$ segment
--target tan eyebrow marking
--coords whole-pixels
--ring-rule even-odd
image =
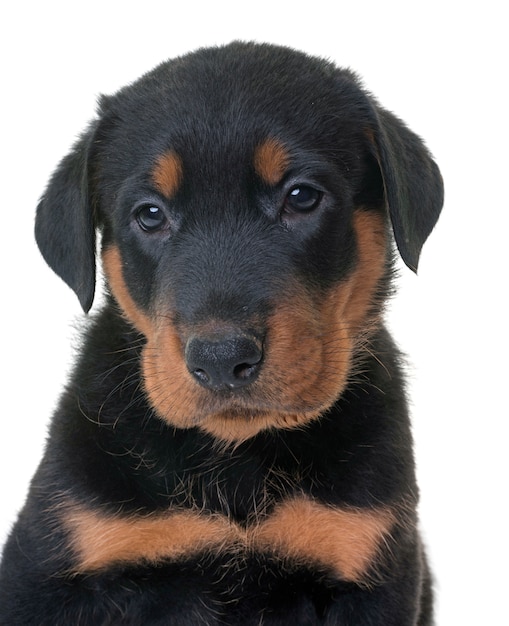
[[[152,172],[152,180],[160,192],[168,198],[172,198],[177,192],[183,177],[183,167],[181,159],[173,150],[169,151],[159,156]]]
[[[269,138],[258,146],[255,150],[254,157],[254,166],[257,173],[267,184],[274,185],[281,181],[288,167],[290,160],[288,152],[281,142],[273,138]]]

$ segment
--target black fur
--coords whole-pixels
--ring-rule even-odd
[[[267,428],[238,442],[224,442],[202,427],[199,414],[194,428],[174,425],[147,396],[140,362],[147,339],[110,292],[103,309],[91,319],[77,364],[52,421],[47,447],[24,507],[6,545],[0,571],[0,625],[35,625],[312,624],[428,626],[432,623],[431,583],[418,533],[416,514],[417,497],[410,430],[398,352],[378,316],[390,287],[393,253],[390,246],[366,316],[366,338],[355,348],[346,386],[322,414],[295,428]],[[202,50],[162,65],[112,97],[102,98],[98,117],[56,171],[37,210],[36,239],[47,262],[76,293],[86,312],[94,298],[96,231],[101,231],[103,250],[118,249],[122,260],[122,275],[134,306],[146,315],[169,317],[190,352],[188,331],[220,319],[230,330],[221,352],[199,349],[199,358],[212,361],[253,343],[262,353],[231,386],[195,378],[196,393],[210,394],[210,404],[235,404],[238,420],[256,420],[263,371],[271,357],[270,324],[290,283],[319,303],[345,284],[360,265],[354,220],[359,211],[385,217],[404,262],[415,271],[422,246],[438,218],[443,198],[439,171],[418,137],[376,103],[351,73],[283,47],[236,43],[222,48]],[[207,549],[175,559],[115,561],[97,570],[82,571],[61,514],[67,503],[121,519],[189,509],[224,516],[242,528],[271,515],[278,502],[303,495],[331,510],[363,511],[386,507],[399,512],[385,550],[373,561],[364,581],[346,580],[323,564],[261,550]],[[253,169],[253,153],[268,138],[276,138],[292,157],[283,179],[269,185]],[[150,178],[156,159],[171,149],[182,161],[182,177],[172,198],[164,198]],[[139,208],[148,204],[164,211],[165,227],[147,234],[139,226]],[[310,209],[288,209],[289,189],[318,190],[320,200]],[[294,363],[280,363],[291,374]]]

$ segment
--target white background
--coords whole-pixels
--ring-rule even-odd
[[[509,188],[507,85],[509,55],[506,13],[501,1],[353,2],[213,2],[102,2],[5,2],[0,15],[1,137],[0,244],[2,357],[0,435],[0,544],[14,519],[41,454],[48,421],[66,377],[82,313],[74,294],[45,266],[32,238],[34,208],[52,170],[94,112],[96,97],[121,87],[164,59],[206,45],[245,39],[287,44],[334,60],[357,71],[383,104],[404,119],[412,129],[425,138],[441,168],[446,184],[446,204],[440,222],[424,249],[418,278],[402,269],[401,290],[390,311],[389,322],[411,360],[410,377],[418,472],[422,492],[421,519],[437,581],[439,626],[509,624],[507,604],[509,518],[507,511],[508,446],[507,315],[507,268]]]

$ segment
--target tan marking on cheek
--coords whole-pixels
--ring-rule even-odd
[[[272,346],[267,359],[267,381],[273,380],[274,391],[289,408],[303,412],[311,411],[315,415],[330,404],[331,396],[337,397],[344,386],[350,361],[351,343],[347,334],[342,327],[321,314],[319,302],[315,302],[302,288],[299,293],[279,306],[269,324],[269,338]]]
[[[164,559],[177,560],[194,555],[211,548],[218,550],[223,546],[231,546],[242,539],[242,531],[224,516],[218,515],[205,515],[192,510],[174,512],[163,515],[121,517],[104,515],[99,512],[77,507],[67,512],[64,517],[64,527],[68,530],[72,549],[76,557],[75,573],[84,573],[103,569],[115,564],[148,562],[157,563]]]
[[[181,184],[183,176],[183,167],[181,159],[174,151],[170,150],[158,158],[152,172],[152,180],[160,192],[168,198],[173,198],[177,192]]]
[[[275,139],[270,138],[256,148],[254,155],[254,164],[255,170],[265,183],[271,185],[275,185],[282,179],[288,167],[290,159],[287,151],[283,145]]]
[[[141,311],[132,298],[130,294],[124,279],[122,265],[122,259],[119,249],[115,246],[111,246],[103,250],[102,256],[103,266],[111,290],[117,302],[128,320],[143,334],[148,337],[153,333],[153,325],[147,315]]]
[[[357,583],[368,582],[370,571],[374,566],[383,546],[387,541],[395,522],[395,515],[388,509],[340,509],[329,507],[305,498],[298,498],[278,505],[272,515],[260,525],[254,534],[254,544],[257,548],[272,551],[276,554],[304,563],[314,563],[332,570],[341,579]]]
[[[385,222],[383,216],[377,213],[365,211],[357,211],[354,215],[354,229],[356,234],[359,259],[357,268],[350,279],[346,291],[348,297],[343,306],[343,314],[348,323],[354,328],[358,330],[368,321],[367,316],[374,305],[377,312],[381,304],[375,302],[376,289],[384,275],[386,269],[387,247]]]
[[[206,393],[192,378],[187,369],[185,362],[183,343],[174,327],[168,320],[158,327],[157,332],[144,348],[142,358],[142,372],[146,391],[152,405],[163,420],[172,425],[181,428],[187,428],[199,425],[199,421],[207,412],[200,408],[205,399]]]
[[[192,380],[185,365],[181,341],[178,333],[169,320],[170,315],[160,315],[157,324],[138,307],[131,297],[123,276],[121,255],[117,247],[113,246],[103,250],[103,266],[112,292],[127,319],[146,337],[147,342],[142,351],[141,368],[144,385],[149,401],[160,417],[174,426],[186,428],[196,425],[196,418],[200,415],[198,402],[202,396],[201,390]]]

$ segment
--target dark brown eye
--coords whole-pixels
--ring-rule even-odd
[[[291,189],[286,197],[284,206],[287,211],[292,212],[299,212],[304,213],[312,211],[319,205],[323,195],[321,191],[307,185],[298,185]]]
[[[165,226],[167,221],[163,210],[156,206],[151,204],[144,204],[138,208],[136,215],[137,222],[142,229],[147,232],[153,232],[161,229]]]

